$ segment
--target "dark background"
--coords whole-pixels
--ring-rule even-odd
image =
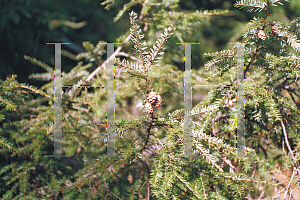
[[[28,76],[32,74],[46,72],[40,67],[35,65],[24,59],[24,54],[33,57],[51,66],[54,66],[54,45],[46,45],[45,42],[70,42],[72,45],[63,45],[63,49],[75,55],[85,50],[82,46],[82,41],[89,41],[95,45],[100,40],[112,42],[129,28],[128,17],[128,11],[123,15],[120,20],[114,23],[113,18],[127,1],[121,1],[112,7],[109,11],[104,9],[104,6],[100,5],[101,0],[67,0],[63,1],[55,0],[0,0],[0,39],[1,47],[0,52],[0,78],[3,80],[12,74],[18,74],[17,80],[20,82],[25,82],[38,87],[46,83],[46,82],[29,79]],[[193,62],[198,64],[194,68],[200,68],[209,59],[201,57],[204,52],[211,52],[223,49],[227,47],[229,42],[234,42],[242,37],[241,26],[259,13],[249,13],[233,7],[235,0],[208,0],[204,1],[194,0],[185,0],[180,2],[180,10],[185,11],[223,9],[228,9],[232,11],[231,15],[223,16],[216,16],[209,19],[201,21],[200,29],[193,32],[193,38],[199,38],[201,44],[197,45],[193,58]],[[276,10],[271,17],[275,20],[286,22],[295,18],[300,14],[300,0],[292,0],[283,6],[274,7]],[[57,24],[57,20],[67,20],[77,22],[87,21],[87,25],[79,29],[75,29]],[[67,72],[77,64],[77,61],[62,55],[62,61],[63,71]],[[182,70],[183,63],[172,63]],[[139,13],[140,7],[138,4],[133,9]],[[96,66],[89,69],[90,73]]]

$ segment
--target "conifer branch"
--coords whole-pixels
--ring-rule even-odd
[[[153,113],[151,113],[151,120],[149,126],[147,130],[147,137],[144,145],[141,151],[141,152],[145,150],[150,137],[150,134],[152,133],[150,133],[153,122]]]
[[[284,121],[281,121],[281,125],[282,127],[285,140],[285,142],[289,151],[289,152],[291,155],[293,162],[294,167],[296,170],[298,174],[299,179],[300,181],[300,171],[299,167],[297,163],[297,160],[295,158],[292,150],[289,143],[288,138],[286,131],[285,126],[283,122]]]
[[[142,64],[142,63],[139,59],[124,52],[119,52],[119,53],[115,55],[117,56],[124,56],[136,61],[140,64]]]
[[[21,85],[16,86],[22,88],[27,89],[33,91],[38,94],[40,94],[48,98],[50,98],[50,96],[46,94],[45,93],[33,88],[32,86],[28,86],[24,85],[21,84]]]
[[[261,40],[258,40],[256,45],[256,49],[253,55],[253,56],[247,66],[245,70],[245,74],[248,71],[252,63],[256,58],[260,49],[259,50],[259,46],[261,42]],[[265,15],[263,21],[263,26],[262,30],[264,31],[264,30],[266,26],[266,21],[268,14],[269,16],[268,11],[268,10],[266,7],[265,11],[266,9]],[[265,2],[264,5],[265,3],[267,7],[269,6],[269,2],[267,0],[267,5]]]
[[[109,61],[114,57],[116,57],[116,56],[122,49],[123,45],[129,41],[132,35],[130,33],[123,42],[110,57],[100,65],[90,74],[84,82],[88,82],[92,79],[93,79],[96,74],[101,70],[99,69],[103,69],[106,70],[106,66]]]
[[[116,58],[116,61],[114,61],[114,64],[121,66],[119,67],[127,68],[133,71],[136,71],[138,73],[142,73],[141,68],[138,64],[130,62],[124,59],[121,63],[119,60],[119,58]]]
[[[238,2],[236,2],[236,6],[241,6],[255,8],[261,8],[261,10],[264,9],[266,9],[267,4],[265,2],[258,0],[242,0]]]
[[[13,110],[17,108],[16,106],[13,102],[6,99],[2,99],[0,96],[0,105],[5,105],[5,109],[8,110]]]
[[[201,198],[197,191],[196,191],[193,189],[192,188],[189,183],[185,180],[182,178],[184,177],[182,177],[173,170],[173,174],[183,183],[184,183],[187,188],[191,191],[192,191],[195,196],[199,198]]]
[[[53,79],[53,74],[49,73],[43,73],[37,74],[38,73],[34,74],[33,74],[28,77],[34,79],[46,80],[47,81]]]
[[[24,59],[28,60],[32,63],[38,65],[46,70],[49,74],[54,75],[54,71],[53,68],[46,64],[40,61],[35,58],[33,58],[29,56],[24,55]]]
[[[131,37],[131,39],[137,47],[138,53],[139,51],[139,56],[143,64],[144,69],[144,73],[146,73],[145,64],[143,54],[143,50],[144,52],[145,47],[142,47],[140,42],[141,40],[144,36],[139,34],[141,30],[140,30],[138,25],[136,23],[137,14],[136,13],[132,11],[130,14],[131,20],[131,25],[133,29],[131,29],[131,32],[134,36]]]
[[[10,151],[11,149],[15,151],[17,150],[13,147],[13,145],[8,142],[7,139],[1,136],[0,135],[0,140],[1,146],[4,146],[7,147]]]
[[[263,185],[262,190],[251,198],[267,196],[267,186],[279,185],[265,182],[262,172],[255,169],[261,167],[269,172],[274,163],[256,152],[253,157],[245,157],[237,155],[232,136],[236,128],[236,119],[239,113],[233,104],[235,92],[220,88],[211,91],[205,99],[192,109],[191,116],[201,120],[192,122],[192,139],[196,154],[203,157],[193,159],[178,157],[176,154],[181,152],[183,143],[183,109],[176,110],[163,117],[154,117],[154,107],[161,105],[161,98],[154,92],[160,84],[159,93],[168,96],[170,91],[161,91],[170,87],[172,91],[180,93],[174,80],[164,80],[180,78],[181,73],[174,73],[178,76],[161,76],[156,74],[175,72],[167,67],[157,69],[153,75],[146,73],[164,51],[163,45],[170,34],[167,28],[150,51],[146,52],[145,43],[140,42],[143,37],[135,21],[130,35],[123,41],[132,39],[137,51],[137,56],[132,56],[117,49],[111,57],[127,56],[123,63],[114,63],[118,68],[118,74],[124,69],[134,77],[146,79],[146,89],[140,89],[141,84],[137,83],[134,79],[120,78],[120,97],[116,102],[122,104],[125,116],[132,114],[125,107],[131,103],[124,103],[124,96],[132,92],[133,88],[124,90],[125,86],[135,85],[138,89],[132,94],[133,98],[144,92],[148,102],[146,111],[151,114],[134,120],[122,120],[113,125],[118,127],[116,137],[120,138],[115,144],[124,158],[116,160],[108,157],[94,160],[92,164],[88,163],[94,155],[103,153],[105,149],[103,137],[90,121],[96,119],[89,114],[81,111],[89,111],[92,107],[97,113],[103,108],[102,99],[106,95],[100,92],[100,97],[95,92],[94,99],[101,101],[101,109],[79,97],[75,98],[81,89],[68,89],[63,97],[64,109],[64,119],[63,128],[69,141],[64,143],[65,152],[79,158],[75,165],[81,170],[69,170],[71,175],[64,174],[67,168],[56,160],[53,168],[53,159],[40,159],[41,155],[50,150],[46,145],[53,141],[52,105],[36,107],[40,100],[34,100],[32,96],[43,95],[42,99],[53,101],[51,96],[53,81],[39,89],[25,85],[19,86],[12,78],[0,84],[0,104],[5,107],[0,113],[0,119],[4,126],[0,128],[4,133],[0,138],[0,146],[4,152],[5,162],[0,170],[1,180],[6,180],[4,188],[0,188],[0,192],[5,199],[34,198],[42,199],[47,197],[58,198],[61,191],[64,199],[107,199],[111,198],[124,199],[124,186],[125,175],[136,170],[137,176],[131,188],[125,188],[125,193],[132,199],[143,196],[150,199],[151,194],[160,199],[196,199],[223,198],[242,199],[252,186]],[[280,91],[285,90],[299,98],[298,88],[292,88],[291,84],[298,80],[299,56],[288,53],[287,43],[297,51],[298,41],[296,35],[298,21],[293,21],[291,26],[283,26],[278,22],[279,30],[268,33],[267,27],[271,25],[267,20],[269,6],[282,3],[282,0],[241,0],[239,6],[248,10],[266,10],[265,17],[255,19],[246,25],[245,32],[246,43],[250,42],[255,45],[253,49],[245,48],[246,67],[254,69],[245,84],[246,93],[245,124],[250,147],[245,149],[247,154],[255,153],[254,147],[259,146],[258,151],[262,147],[265,154],[269,155],[269,148],[260,145],[259,141],[269,139],[268,144],[281,149],[280,145],[285,143],[289,152],[282,161],[288,166],[291,160],[294,167],[292,177],[287,185],[276,197],[291,196],[297,174],[300,178],[298,163],[297,147],[292,151],[298,140],[294,138],[298,133],[299,110],[296,103],[292,102],[291,98],[281,95]],[[158,26],[174,25],[180,38],[182,27],[195,18],[209,16],[219,12],[203,12],[186,14],[186,12],[168,12],[171,6],[176,6],[180,0],[163,0],[162,4],[147,0],[137,1],[133,0],[128,2],[114,19],[118,19],[131,5],[142,4],[141,19],[146,16],[144,30],[151,24]],[[104,51],[100,42],[95,47],[89,42],[82,44],[88,52],[77,55],[85,58],[91,64],[96,60],[97,69],[85,79],[89,65],[84,66],[80,63],[64,76],[64,83],[79,87],[97,76],[101,85],[104,81],[104,75],[98,76],[99,71],[106,67],[107,62],[111,62],[111,58],[100,64],[100,57]],[[208,69],[214,65],[219,65],[216,75],[227,77],[235,65],[236,47],[232,49],[208,54],[215,57],[205,65]],[[31,75],[32,78],[52,79],[50,69],[42,63],[32,60],[36,64],[43,65],[48,73]],[[284,43],[277,55],[268,52],[270,45],[276,42]],[[283,143],[277,141],[277,129],[273,119],[281,121]],[[161,139],[150,130],[155,127],[167,129],[158,131],[166,137]],[[255,35],[254,30],[261,26],[267,34]],[[138,138],[140,131],[129,131],[138,129],[146,130],[142,140]],[[183,16],[187,18],[178,24],[164,17],[178,20]],[[102,4],[111,5],[119,0],[107,0]],[[286,132],[284,123],[289,123],[290,137]],[[128,58],[134,60],[139,64],[127,62]],[[231,76],[231,86],[237,81]],[[91,98],[90,91],[86,91],[86,97]],[[76,150],[76,147],[83,147],[84,151]],[[11,113],[10,108],[20,108]],[[146,168],[139,177],[139,170]],[[260,76],[258,81],[254,80],[254,76]],[[26,156],[26,161],[17,157]],[[47,89],[48,94],[43,93],[43,89]],[[15,148],[11,154],[9,147]],[[247,177],[250,171],[253,177]],[[91,156],[86,153],[94,151]],[[236,154],[234,161],[230,158]],[[138,99],[140,106],[143,100]],[[133,161],[137,166],[130,165]],[[159,22],[154,17],[160,17]],[[79,161],[84,165],[79,167]]]
[[[156,41],[157,45],[158,46],[154,45],[153,44],[153,48],[154,49],[150,48],[150,54],[151,58],[150,63],[147,67],[145,71],[149,71],[148,70],[150,67],[155,61],[155,59],[161,59],[156,57],[159,55],[161,55],[165,52],[161,52],[159,51],[164,50],[163,44],[164,46],[164,44],[167,40],[173,33],[169,33],[172,29],[170,26],[169,28],[165,28],[165,30],[163,34],[162,33],[161,38]]]
[[[118,200],[122,200],[122,199],[112,192],[110,190],[110,193],[114,195]]]

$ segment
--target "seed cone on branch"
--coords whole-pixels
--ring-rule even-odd
[[[159,107],[161,103],[162,100],[160,95],[158,94],[157,93],[156,98],[153,104],[154,104],[155,107]]]
[[[151,104],[152,103],[147,102],[145,105],[145,109],[147,113],[152,114],[154,110]]]
[[[152,89],[151,91],[148,95],[148,100],[150,103],[154,103],[154,101],[155,101],[157,96],[156,91],[155,93]]]
[[[159,107],[161,103],[162,100],[160,95],[152,90],[151,91],[148,95],[148,99],[147,97],[148,102],[152,103],[154,107]]]
[[[256,33],[258,38],[262,40],[265,40],[266,39],[266,35],[262,29],[258,28],[257,29]]]
[[[272,28],[272,33],[275,35],[279,34],[278,33],[278,27],[276,23],[274,22],[271,24],[273,25]]]
[[[131,185],[133,182],[133,176],[129,173],[128,177],[127,178],[128,181]]]

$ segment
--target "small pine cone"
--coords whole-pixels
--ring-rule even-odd
[[[156,92],[151,91],[148,95],[148,100],[150,103],[154,103],[155,99],[156,101],[156,96],[157,96]]]
[[[152,103],[147,102],[145,105],[145,109],[147,113],[152,114],[154,110],[151,104]]]
[[[128,181],[131,185],[133,182],[133,176],[129,173],[128,177],[127,178]]]
[[[257,37],[262,40],[265,40],[266,36],[266,35],[262,29],[258,28],[257,27],[257,31],[256,34],[257,32]]]
[[[278,34],[278,27],[276,23],[274,22],[273,21],[272,32],[275,36],[276,35]]]
[[[156,107],[156,108],[160,106],[161,105],[161,101],[162,101],[161,97],[158,93],[156,96],[156,98],[154,102],[154,107]]]

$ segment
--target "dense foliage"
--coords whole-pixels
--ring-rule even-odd
[[[273,19],[270,10],[272,6],[283,4],[283,0],[243,0],[236,2],[235,6],[243,10],[263,12],[246,24],[240,32],[243,37],[230,49],[204,54],[209,59],[204,68],[198,66],[192,69],[193,85],[193,95],[208,92],[202,101],[193,98],[193,107],[190,113],[193,155],[187,156],[183,154],[186,144],[185,126],[187,119],[184,110],[184,77],[187,75],[171,62],[187,62],[187,58],[183,58],[185,45],[176,43],[190,42],[187,36],[192,34],[192,28],[203,18],[228,14],[229,10],[222,10],[183,12],[178,10],[179,0],[149,1],[132,1],[127,2],[116,16],[115,21],[129,11],[129,21],[130,29],[117,39],[115,43],[120,43],[112,55],[104,61],[106,42],[100,41],[95,45],[90,42],[83,42],[84,51],[77,55],[78,64],[68,72],[62,72],[62,84],[70,87],[64,87],[62,95],[63,153],[72,158],[44,157],[53,154],[54,131],[56,127],[54,120],[54,68],[27,55],[26,60],[41,67],[46,73],[32,74],[31,78],[49,82],[40,88],[17,82],[15,75],[1,82],[0,95],[1,112],[0,159],[0,194],[5,199],[151,199],[189,199],[269,199],[296,199],[299,194],[300,171],[299,108],[300,104],[299,77],[299,17],[287,24]],[[82,87],[82,85],[107,85],[107,68],[109,63],[115,66],[115,136],[115,156],[98,157],[107,153],[108,131],[110,124],[106,124],[107,91],[105,87]],[[245,146],[243,150],[236,148],[236,139],[238,111],[238,93],[234,85],[238,85],[237,71],[238,65],[237,53],[239,44],[244,44],[245,136]],[[149,95],[153,91],[159,93],[162,99],[161,105],[148,115],[145,111],[145,104],[149,102]],[[107,9],[115,4],[124,2],[108,0],[102,3]],[[198,84],[205,85],[229,85],[229,87],[198,88]],[[139,15],[130,9],[138,3],[141,8]],[[89,69],[96,64],[97,68],[90,74]]]

